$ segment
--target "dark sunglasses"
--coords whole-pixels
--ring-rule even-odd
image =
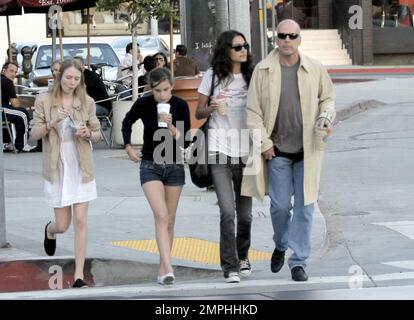
[[[248,43],[244,43],[243,45],[238,45],[230,47],[236,51],[236,52],[240,52],[243,48],[247,50],[248,51],[250,47]]]
[[[293,40],[297,39],[299,36],[299,34],[291,33],[278,33],[277,36],[279,39],[286,40],[289,35],[289,37],[292,41]]]

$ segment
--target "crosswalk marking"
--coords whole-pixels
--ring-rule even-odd
[[[386,262],[382,262],[382,264],[388,265],[400,268],[411,269],[409,270],[414,270],[414,260],[405,260],[403,261],[396,261]]]
[[[310,277],[307,282],[295,282],[291,280],[281,279],[270,279],[244,280],[237,284],[229,284],[222,281],[212,281],[200,283],[189,282],[178,283],[171,286],[162,286],[155,284],[132,285],[105,287],[97,287],[85,289],[71,289],[5,293],[0,293],[0,299],[80,299],[85,298],[110,296],[125,297],[135,297],[139,296],[163,294],[167,293],[171,295],[181,295],[185,292],[186,295],[191,295],[191,291],[219,290],[248,288],[271,287],[276,291],[278,286],[288,286],[292,289],[293,285],[302,288],[305,286],[318,284],[349,283],[350,275],[344,276]],[[376,283],[384,281],[397,280],[414,280],[414,272],[399,272],[385,274],[373,275],[369,278],[364,274],[361,279],[364,283],[371,283],[371,279]]]
[[[378,225],[386,227],[403,235],[407,237],[412,240],[414,240],[414,221],[395,221],[393,222],[389,222],[373,223],[374,225]]]

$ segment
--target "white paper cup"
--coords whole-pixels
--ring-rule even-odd
[[[226,115],[227,113],[227,104],[226,99],[222,98],[224,99],[217,99],[214,101],[218,104],[218,108],[217,110],[220,115]]]
[[[158,118],[158,126],[161,127],[167,127],[167,123],[163,121],[162,122],[162,118],[159,116],[162,115],[169,114],[170,110],[170,104],[166,103],[159,103],[157,104]]]

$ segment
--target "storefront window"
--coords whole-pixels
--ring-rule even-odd
[[[373,0],[373,24],[374,28],[404,28],[413,27],[414,4],[414,0]]]

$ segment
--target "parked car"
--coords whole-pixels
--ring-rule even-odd
[[[104,80],[115,81],[118,67],[120,62],[118,57],[110,45],[102,42],[91,42],[90,46],[91,62],[92,67],[95,66],[102,66],[102,76]],[[35,50],[31,60],[33,66],[32,71],[29,75],[28,86],[35,86],[32,79],[39,77],[49,76],[51,73],[50,66],[53,61],[52,54],[52,46],[50,42],[36,44]],[[87,62],[87,45],[86,41],[70,42],[66,41],[63,45],[63,55],[64,59],[70,59],[76,56],[80,56],[84,58],[85,65]],[[60,60],[61,53],[60,52],[60,46],[56,45],[56,60]]]
[[[156,54],[158,52],[163,52],[169,60],[169,47],[162,38],[155,36],[138,36],[137,40],[139,44],[141,53],[144,56]],[[114,40],[111,44],[114,50],[118,56],[121,61],[124,57],[126,53],[125,49],[128,43],[132,41],[132,36],[122,36],[124,37],[119,37]]]

